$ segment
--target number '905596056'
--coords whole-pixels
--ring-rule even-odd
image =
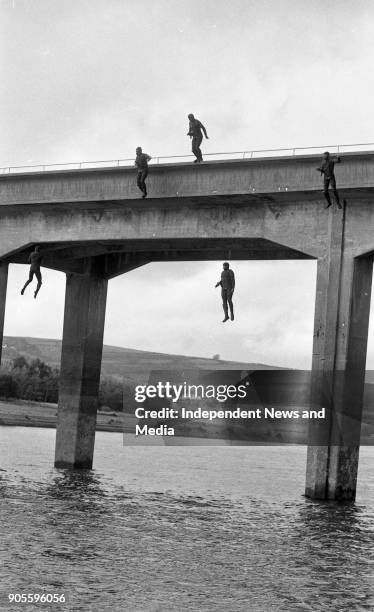
[[[66,599],[64,594],[42,593],[8,593],[8,599],[10,603],[60,603],[65,603]]]

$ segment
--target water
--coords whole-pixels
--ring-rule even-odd
[[[224,612],[361,611],[374,609],[374,449],[366,447],[361,450],[360,479],[357,503],[349,506],[308,501],[303,496],[306,449],[299,447],[123,447],[121,434],[97,433],[94,471],[73,472],[52,469],[55,430],[27,428],[0,428],[1,456],[0,476],[2,533],[0,553],[2,562],[0,610],[124,611],[137,612],[175,611]],[[9,604],[6,597],[10,593],[65,593],[68,603],[48,605]]]

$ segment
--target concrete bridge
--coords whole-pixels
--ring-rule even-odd
[[[0,176],[0,331],[2,336],[9,263],[26,263],[33,246],[39,243],[46,252],[43,265],[67,273],[55,466],[60,467],[91,468],[92,464],[108,279],[154,261],[277,259],[314,259],[318,261],[315,313],[311,395],[313,404],[328,408],[328,419],[311,423],[306,476],[306,495],[315,499],[350,500],[355,498],[374,248],[374,153],[344,153],[342,164],[335,169],[340,193],[347,202],[342,211],[333,207],[325,211],[320,176],[316,169],[321,157],[313,155],[210,162],[202,164],[162,164],[152,167],[148,181],[149,199],[140,200],[133,167],[22,173]]]

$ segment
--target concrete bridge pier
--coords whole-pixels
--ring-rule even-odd
[[[318,261],[311,395],[312,407],[318,409],[326,407],[326,420],[310,421],[305,494],[309,498],[342,501],[354,501],[356,492],[367,344],[373,263],[372,256],[356,257],[344,243],[345,216],[336,212],[329,217],[329,232],[330,244],[325,256]]]
[[[8,263],[2,262],[0,260],[0,365],[1,361],[3,338],[4,324],[6,301],[7,288],[8,272]]]
[[[107,289],[108,280],[94,273],[84,276],[67,274],[60,379],[55,458],[55,468],[92,468],[96,421],[103,342]]]

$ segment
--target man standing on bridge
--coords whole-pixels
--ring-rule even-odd
[[[137,184],[138,188],[142,191],[143,195],[142,196],[143,199],[147,197],[147,192],[145,180],[148,174],[148,163],[152,158],[147,154],[142,152],[142,148],[137,146],[136,151],[136,155],[135,164],[138,170],[137,177]]]
[[[196,158],[193,163],[199,163],[203,161],[202,153],[200,147],[203,137],[203,132],[207,140],[208,136],[205,128],[199,120],[195,118],[193,114],[188,114],[189,124],[189,132],[186,134],[192,138],[192,151]]]
[[[341,159],[339,156],[331,158],[329,152],[325,152],[323,156],[322,162],[321,166],[316,169],[321,172],[320,173],[324,175],[324,195],[326,199],[327,203],[325,208],[329,208],[332,203],[330,197],[329,190],[328,192],[330,183],[332,188],[337,205],[340,210],[342,207],[340,201],[338,192],[336,186],[336,180],[334,170],[335,163],[341,163]]]
[[[34,275],[36,276],[37,281],[37,285],[36,289],[34,293],[34,298],[36,298],[42,284],[42,277],[40,269],[41,263],[43,257],[39,250],[39,246],[35,246],[34,251],[30,255],[28,260],[30,264],[29,278],[25,284],[21,291],[21,295],[23,295],[27,286],[32,282]]]
[[[231,321],[234,321],[234,311],[232,299],[235,287],[235,277],[234,273],[230,268],[228,262],[223,262],[223,270],[221,274],[221,280],[216,283],[215,287],[221,286],[221,292],[224,314],[225,316],[223,322],[229,321],[228,306],[230,310],[230,315]]]

